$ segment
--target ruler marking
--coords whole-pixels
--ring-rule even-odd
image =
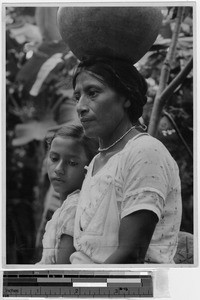
[[[137,283],[127,283],[129,284],[123,283],[108,283],[108,285],[106,286],[111,287],[120,287],[118,286],[123,287],[128,287],[126,288],[133,287],[141,287],[141,284]]]
[[[105,272],[99,271],[95,272],[87,271],[84,277],[84,272],[62,271],[58,270],[56,271],[50,270],[52,271],[12,271],[11,273],[8,271],[4,272],[3,280],[3,293],[4,297],[41,297],[39,296],[53,297],[57,296],[64,297],[64,296],[73,298],[76,297],[87,297],[92,298],[96,297],[100,298],[114,297],[118,298],[127,297],[153,297],[153,286],[151,272],[143,272],[143,275],[139,275],[137,276],[135,272]],[[121,277],[123,273],[125,277]]]

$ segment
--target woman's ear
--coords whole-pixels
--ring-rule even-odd
[[[124,107],[127,108],[131,106],[131,103],[129,99],[126,99],[124,103]]]

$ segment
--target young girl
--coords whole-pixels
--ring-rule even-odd
[[[63,202],[61,207],[56,210],[51,219],[47,224],[45,229],[45,233],[43,237],[43,251],[42,258],[39,264],[56,264],[69,263],[69,256],[75,251],[73,244],[74,219],[79,195],[79,191],[82,185],[83,180],[85,176],[85,171],[84,167],[88,164],[96,153],[96,149],[97,149],[95,140],[88,138],[84,135],[82,126],[73,124],[62,127],[58,130],[50,141],[47,141],[49,145],[49,150],[47,160],[48,175],[51,183],[55,191],[59,193],[61,201]]]

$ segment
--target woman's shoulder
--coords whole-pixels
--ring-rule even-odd
[[[134,142],[135,146],[133,147],[137,146],[141,146],[145,144],[145,146],[147,145],[151,146],[152,145],[161,145],[162,143],[156,138],[152,136],[145,132],[143,133],[139,133],[131,138],[128,142],[127,145],[128,147],[131,143],[131,146]]]
[[[164,144],[156,138],[152,136],[147,133],[143,133],[135,136],[131,139],[130,139],[125,148],[126,151],[128,152],[132,152],[136,150],[143,150],[143,152],[154,151],[159,151],[168,153],[168,151]]]
[[[163,143],[156,138],[151,136],[148,134],[140,134],[129,140],[124,150],[124,155],[122,155],[122,159],[126,160],[129,164],[132,162],[137,162],[148,161],[157,163],[160,162],[168,162],[171,166],[171,164],[174,165],[174,160],[170,153]]]

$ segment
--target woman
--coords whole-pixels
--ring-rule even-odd
[[[146,99],[147,86],[144,79],[130,62],[92,57],[81,61],[74,76],[74,95],[77,101],[77,112],[87,137],[99,137],[99,153],[90,164],[82,188],[76,214],[74,236],[74,245],[76,252],[71,255],[70,260],[72,264],[91,263],[117,264],[122,263],[174,263],[173,258],[176,251],[178,234],[181,220],[181,195],[179,171],[176,163],[162,143],[144,132],[138,120],[141,116]]]

